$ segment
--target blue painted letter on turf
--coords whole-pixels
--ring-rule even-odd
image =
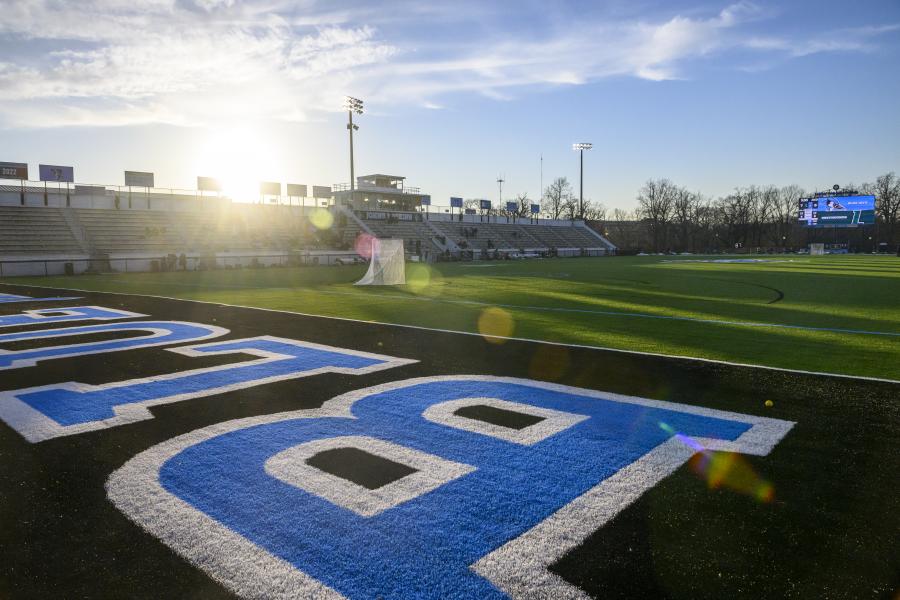
[[[94,306],[77,306],[79,307],[51,308],[26,310],[19,314],[0,315],[0,327],[6,327],[63,322],[88,321],[104,321],[147,316],[142,314],[123,310]]]
[[[545,569],[557,555],[581,541],[639,495],[686,461],[695,450],[672,435],[691,436],[709,446],[765,455],[792,425],[786,422],[525,380],[468,376],[416,379],[346,394],[325,404],[322,409],[235,421],[188,434],[142,453],[112,475],[107,487],[111,500],[134,520],[241,595],[323,597],[333,591],[349,598],[497,598],[540,587],[549,595],[571,595],[569,585]],[[341,449],[395,463],[390,480],[366,484],[314,464],[333,464]],[[328,452],[329,461],[315,463],[312,458]]]
[[[0,418],[32,442],[153,418],[146,407],[237,390],[272,382],[305,377],[321,373],[361,374],[394,367],[415,361],[274,337],[263,336],[168,349],[172,352],[191,357],[241,353],[259,357],[254,360],[94,386],[73,382],[29,388],[0,393]]]
[[[220,327],[196,323],[173,321],[138,321],[62,328],[46,329],[0,334],[0,344],[32,340],[48,339],[97,334],[113,334],[121,332],[146,332],[146,335],[135,337],[43,347],[14,351],[0,350],[0,369],[12,369],[33,366],[40,361],[93,354],[119,351],[209,339],[227,334],[228,330]]]
[[[78,297],[49,297],[35,298],[27,296],[3,293],[0,293],[0,304],[24,302],[53,301],[61,301],[78,299]]]

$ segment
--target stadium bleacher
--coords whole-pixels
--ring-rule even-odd
[[[83,254],[83,249],[60,209],[56,208],[14,207],[0,207],[0,256],[44,254]]]
[[[359,233],[366,232],[381,238],[403,239],[407,255],[418,254],[426,260],[448,254],[459,257],[459,250],[511,252],[544,252],[567,249],[562,255],[604,254],[615,248],[596,233],[579,224],[546,224],[449,221],[444,218],[423,219],[418,213],[368,219],[342,207],[334,210],[334,224],[330,229],[318,230],[304,213],[281,206],[235,205],[225,209],[167,211],[163,210],[21,206],[0,206],[0,256],[12,261],[53,257],[57,259],[136,257],[156,258],[171,254],[208,255],[218,253],[284,253],[308,249],[341,251],[352,250]]]
[[[478,250],[495,248],[501,250],[519,250],[561,248],[592,248],[609,249],[605,242],[592,232],[581,226],[552,226],[535,224],[473,223],[464,223],[445,221],[436,221],[432,223],[449,238],[462,247]]]
[[[436,252],[444,250],[440,244],[434,240],[436,234],[421,221],[405,220],[390,221],[384,220],[367,220],[366,224],[376,237],[383,238],[403,239],[406,253],[416,253],[416,242],[420,243],[419,248],[423,251]]]

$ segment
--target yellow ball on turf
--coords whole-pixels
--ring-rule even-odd
[[[775,405],[774,404],[772,400],[766,400],[765,402],[765,406],[767,407],[771,407]]]

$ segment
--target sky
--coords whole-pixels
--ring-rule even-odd
[[[629,210],[644,180],[662,177],[713,197],[750,184],[799,185],[809,190],[864,182],[900,167],[900,2],[894,0],[762,2],[622,1],[468,1],[321,2],[314,0],[0,0],[0,161],[29,162],[35,179],[38,163],[74,166],[78,183],[123,184],[123,170],[153,171],[159,188],[194,189],[197,175],[220,177],[235,195],[254,196],[258,180],[325,185],[349,181],[349,154],[343,97],[349,94],[366,102],[355,140],[356,173],[401,174],[443,206],[451,196],[499,199],[498,178],[504,178],[503,199],[525,192],[534,200],[554,177],[566,176],[578,194],[579,158],[571,144],[590,141],[595,147],[584,155],[584,197]]]

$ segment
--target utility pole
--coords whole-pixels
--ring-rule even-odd
[[[579,219],[584,220],[583,190],[583,154],[584,150],[590,150],[592,147],[592,143],[577,143],[573,145],[573,149],[580,152],[580,183],[579,206]]]
[[[355,113],[359,115],[363,114],[363,101],[346,95],[344,107],[348,110],[348,121],[347,128],[349,132],[350,156],[350,181],[351,201],[352,203],[352,193],[355,188],[354,156],[353,141],[353,132],[359,128],[358,126],[353,123],[353,114]]]

